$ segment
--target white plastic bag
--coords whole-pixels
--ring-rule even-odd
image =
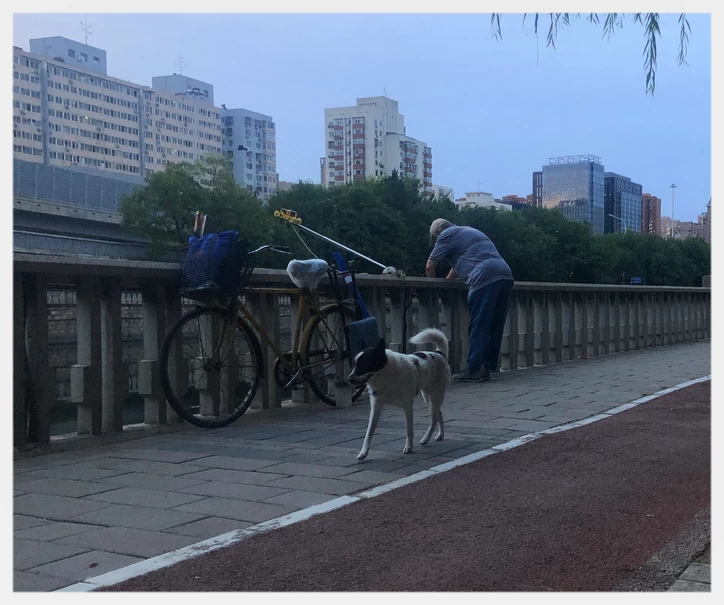
[[[328,264],[326,261],[319,259],[311,259],[309,260],[293,260],[289,262],[287,269],[287,273],[295,285],[300,288],[308,288],[313,291],[327,272]]]

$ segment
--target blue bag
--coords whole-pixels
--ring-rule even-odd
[[[188,248],[182,268],[182,277],[181,292],[184,297],[195,299],[236,295],[246,284],[251,274],[249,266],[248,244],[246,240],[238,241],[239,232],[232,230],[200,237],[190,236]]]

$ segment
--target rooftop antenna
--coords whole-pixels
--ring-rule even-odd
[[[184,60],[183,55],[180,53],[177,59],[174,63],[179,68],[180,74],[181,75],[183,75],[183,69],[189,65],[184,62]]]
[[[81,27],[81,30],[84,32],[85,36],[85,44],[88,45],[88,36],[93,34],[94,33],[91,29],[91,25],[88,22],[87,13],[85,16],[85,20],[80,23]]]

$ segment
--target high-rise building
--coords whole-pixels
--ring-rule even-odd
[[[641,233],[648,234],[662,235],[661,214],[661,199],[649,193],[643,193],[641,200]]]
[[[593,234],[604,234],[604,168],[599,157],[591,155],[580,155],[578,156],[566,156],[550,158],[549,164],[542,168],[542,189],[543,207],[557,210],[570,220],[590,223]]]
[[[64,63],[71,67],[80,67],[89,71],[93,71],[103,74],[107,74],[107,66],[106,51],[102,49],[59,36],[30,39],[30,53]]]
[[[426,143],[408,136],[404,124],[404,116],[399,113],[398,101],[384,97],[358,98],[355,106],[325,109],[325,155],[321,160],[322,184],[328,187],[355,182],[366,178],[391,175],[394,170],[401,176],[420,179],[424,192],[432,194],[432,150]]]
[[[432,187],[432,192],[437,200],[446,197],[452,201],[454,201],[454,191],[452,188],[433,184]]]
[[[711,243],[711,198],[706,207],[706,212],[698,216],[698,221],[699,229],[697,230],[698,236],[703,238],[709,243]]]
[[[543,203],[543,195],[542,191],[543,183],[543,175],[542,171],[537,171],[532,173],[532,204],[536,207],[542,207]]]
[[[170,93],[176,95],[183,95],[190,99],[192,98],[214,105],[214,88],[212,84],[205,82],[180,74],[174,73],[166,76],[156,76],[152,78],[152,88],[156,90]]]
[[[278,185],[278,178],[276,162],[276,137],[275,124],[270,116],[245,109],[222,109],[223,131],[223,147],[226,157],[231,160],[235,180],[262,199],[266,199],[276,192]]]
[[[511,203],[507,203],[494,199],[493,195],[487,192],[477,191],[479,192],[466,192],[465,197],[456,199],[455,204],[458,210],[465,208],[479,207],[488,208],[494,208],[500,210],[511,211],[512,207]]]
[[[630,178],[611,172],[604,172],[604,233],[620,233],[625,231],[641,233],[642,185],[633,182]]]
[[[221,152],[221,110],[194,95],[158,90],[107,76],[88,68],[71,66],[66,62],[26,52],[16,47],[13,51],[13,98],[14,154],[18,159],[54,165],[103,170],[134,175],[140,179],[154,171],[163,170],[168,163],[191,162]]]

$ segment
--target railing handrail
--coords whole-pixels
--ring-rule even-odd
[[[63,257],[40,253],[21,252],[15,251],[13,257],[15,270],[30,273],[39,273],[81,276],[85,275],[112,276],[135,279],[161,279],[173,281],[177,279],[180,267],[178,263],[85,257]],[[597,291],[628,292],[675,292],[679,293],[694,292],[710,292],[710,288],[698,287],[596,284],[515,281],[514,289],[556,292],[593,292]],[[395,276],[358,273],[356,278],[358,286],[383,286],[393,289],[403,288],[414,289],[432,288],[437,289],[466,289],[464,283],[459,280],[448,280],[440,278],[410,277],[402,279]],[[289,285],[290,280],[285,270],[257,268],[251,278],[251,284]]]

